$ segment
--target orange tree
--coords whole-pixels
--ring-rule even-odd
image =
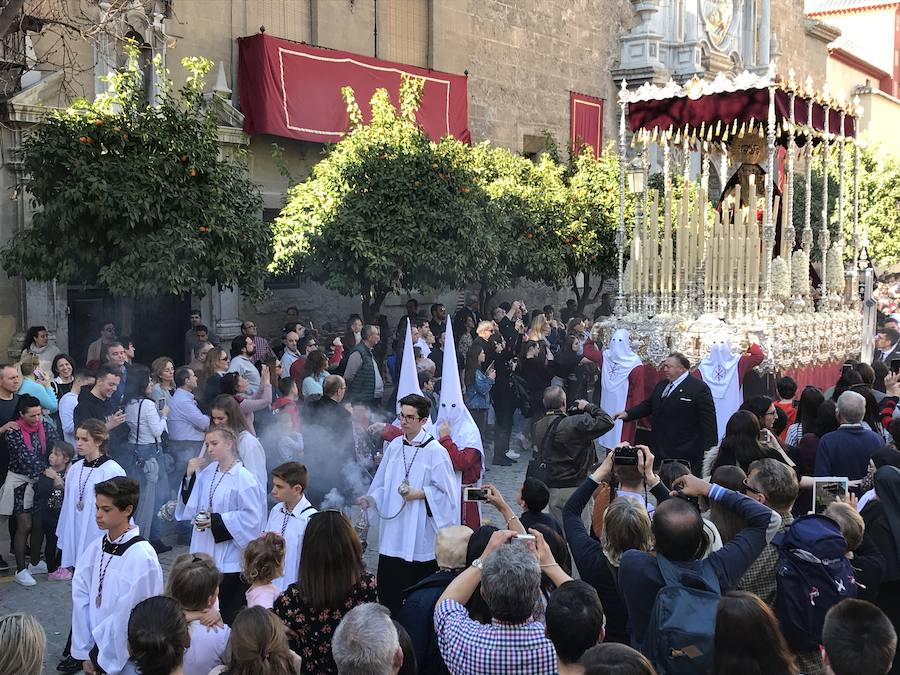
[[[361,112],[352,90],[344,88],[351,130],[313,169],[309,178],[290,189],[287,204],[273,225],[274,257],[269,270],[277,274],[298,273],[347,295],[360,297],[364,320],[374,322],[388,293],[414,289],[427,291],[460,286],[471,281],[478,257],[486,255],[487,197],[476,183],[468,157],[469,147],[449,137],[433,143],[414,121],[423,86],[422,79],[404,77],[400,90],[400,107],[396,108],[383,88],[376,91],[371,100],[371,122],[363,125]]]
[[[116,295],[146,296],[189,293],[204,294],[211,285],[238,286],[251,297],[262,294],[266,265],[271,257],[271,233],[261,219],[261,197],[239,158],[223,159],[217,138],[216,97],[208,103],[202,96],[204,78],[212,63],[199,57],[181,61],[190,77],[178,93],[166,79],[156,106],[146,103],[141,74],[132,50],[129,66],[110,78],[110,93],[99,96],[94,103],[81,100],[36,126],[23,142],[26,188],[36,208],[31,225],[19,231],[3,250],[3,266],[7,274],[42,281],[53,279],[103,288]]]

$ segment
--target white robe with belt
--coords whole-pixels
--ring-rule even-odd
[[[434,546],[437,529],[460,523],[459,484],[446,450],[423,430],[411,442],[419,447],[403,444],[405,437],[401,436],[390,442],[368,491],[368,498],[376,504],[380,517],[379,553],[383,555],[418,562],[435,560]],[[397,490],[407,473],[405,467],[409,467],[408,481],[410,488],[425,491],[426,500],[405,501]]]

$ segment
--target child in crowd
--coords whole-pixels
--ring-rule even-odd
[[[543,512],[549,502],[549,488],[541,481],[532,477],[527,477],[523,483],[517,501],[524,510],[519,520],[526,529],[526,531],[539,525],[544,525],[555,531],[562,536],[563,534],[561,526],[552,515]]]
[[[188,463],[185,477],[179,490],[175,517],[182,521],[192,521],[194,525],[190,548],[191,553],[203,552],[211,555],[222,575],[220,586],[220,607],[223,620],[230,625],[239,609],[244,605],[247,587],[241,578],[241,551],[259,534],[264,515],[261,511],[260,486],[252,474],[246,469],[238,458],[235,435],[226,426],[218,426],[207,432],[205,437],[206,449],[204,456],[191,459]]]
[[[96,514],[97,526],[106,533],[90,543],[77,562],[72,584],[72,629],[71,658],[82,661],[84,672],[121,673],[129,658],[126,629],[132,609],[142,600],[163,593],[163,575],[155,550],[140,534],[139,529],[130,522],[139,500],[139,482],[124,476],[117,476],[95,485],[90,511]]]
[[[72,575],[69,569],[60,565],[60,556],[56,531],[63,502],[65,479],[75,453],[73,446],[63,440],[56,440],[53,445],[48,458],[49,466],[38,479],[35,488],[35,504],[45,537],[45,552],[44,556],[49,580],[61,581],[71,579]]]
[[[212,557],[205,553],[181,554],[174,562],[169,575],[166,593],[177,601],[184,612],[189,623],[190,645],[184,657],[183,675],[206,675],[214,668],[224,663],[225,652],[230,632],[228,626],[211,626],[200,617],[217,615],[217,607],[219,584],[219,572]]]
[[[190,640],[186,620],[176,601],[170,597],[162,596],[155,596],[142,601],[135,606],[128,620],[127,629],[128,648],[133,660],[121,675],[131,675],[132,673],[170,675],[187,673],[182,667]]]
[[[273,489],[272,496],[279,502],[271,509],[265,531],[278,533],[284,538],[286,550],[282,574],[272,581],[281,593],[291,584],[296,582],[299,574],[300,556],[304,534],[310,517],[317,511],[305,496],[305,492],[309,479],[308,472],[305,466],[297,462],[287,462],[275,468],[272,472]]]
[[[256,675],[292,675],[301,673],[301,658],[290,650],[283,624],[272,612],[261,607],[250,607],[241,611],[234,622],[226,653],[226,665],[220,666],[210,671],[209,675],[221,675],[227,673],[252,673]]]
[[[250,542],[242,552],[242,574],[244,579],[250,586],[245,595],[248,607],[260,606],[271,610],[275,599],[282,591],[272,581],[284,575],[285,551],[285,538],[278,534],[273,532],[267,532]]]
[[[778,379],[776,383],[776,390],[780,399],[773,404],[784,413],[787,419],[784,430],[778,434],[783,442],[785,439],[787,428],[794,424],[796,420],[798,402],[794,399],[797,391],[797,382],[791,377],[785,376]]]
[[[272,405],[272,410],[277,411],[288,416],[290,420],[290,430],[295,433],[300,431],[300,421],[298,404],[299,394],[297,383],[288,376],[279,380],[278,387],[278,396],[274,401]]]
[[[82,461],[73,464],[66,476],[62,505],[56,531],[58,546],[62,552],[61,566],[73,567],[88,545],[103,534],[96,521],[93,501],[95,485],[117,476],[125,476],[125,472],[119,464],[107,456],[107,444],[109,436],[105,423],[96,419],[86,419],[75,430],[76,450]]]

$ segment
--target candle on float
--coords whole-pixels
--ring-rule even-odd
[[[660,290],[660,280],[661,274],[659,268],[659,231],[658,226],[659,222],[658,217],[658,194],[655,190],[651,193],[650,210],[650,228],[651,232],[650,251],[650,267],[652,272],[651,287],[651,291],[658,293]]]
[[[663,286],[663,292],[670,293],[672,289],[671,281],[673,248],[672,243],[672,194],[664,195],[664,251],[662,263],[663,272],[662,276]]]

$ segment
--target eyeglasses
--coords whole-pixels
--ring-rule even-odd
[[[748,479],[744,478],[742,482],[743,492],[746,494],[747,491],[760,495],[765,496],[765,493],[755,488],[748,483]]]
[[[413,422],[411,421],[417,421],[423,419],[417,415],[405,415],[401,414],[400,417],[401,420]]]

